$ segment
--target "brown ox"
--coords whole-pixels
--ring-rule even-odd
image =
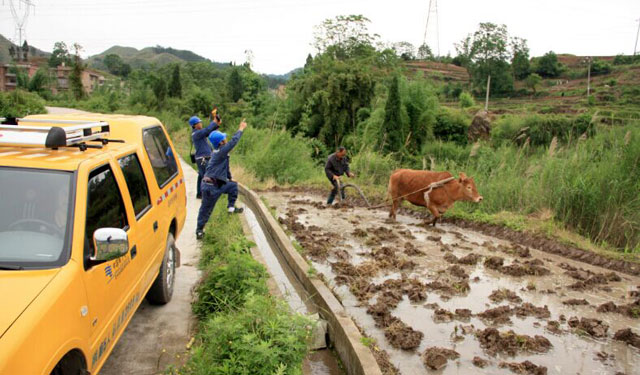
[[[418,170],[398,169],[391,174],[389,182],[388,193],[393,201],[389,216],[395,220],[396,216],[396,211],[401,203],[405,199],[415,205],[425,207],[432,213],[433,219],[427,223],[435,225],[438,218],[458,200],[478,202],[482,201],[483,197],[478,194],[473,178],[468,177],[461,172],[458,179],[451,180],[441,187],[433,189],[429,195],[429,200],[428,205],[425,197],[425,193],[430,184],[452,177],[451,173],[447,172],[438,172]]]

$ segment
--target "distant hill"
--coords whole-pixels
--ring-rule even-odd
[[[262,76],[266,79],[268,87],[272,89],[277,89],[280,85],[284,85],[291,78],[293,74],[297,73],[303,70],[303,68],[297,68],[289,72],[281,75],[271,74],[263,74]]]
[[[4,37],[5,36],[0,35],[0,64],[4,64],[9,63],[12,61],[9,51],[9,47],[13,45],[13,43]],[[50,53],[41,50],[30,45],[29,48],[29,57],[32,58],[36,57],[39,58],[48,58],[50,55]]]
[[[216,65],[223,66],[228,66],[228,63],[221,63],[213,62],[188,50],[179,50],[169,47],[163,47],[159,46],[153,47],[148,47],[138,50],[132,47],[114,46],[99,54],[90,57],[86,60],[88,65],[92,68],[106,70],[103,60],[108,54],[115,54],[120,56],[124,62],[130,64],[132,68],[139,68],[152,65],[162,66],[174,63],[193,62],[210,62]]]

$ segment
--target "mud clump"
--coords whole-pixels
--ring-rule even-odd
[[[575,290],[579,290],[579,291],[593,288],[595,286],[608,284],[610,282],[621,281],[621,277],[614,272],[612,272],[605,274],[599,273],[591,276],[585,280],[578,281],[575,283],[568,286],[569,289]]]
[[[614,336],[614,340],[622,341],[630,345],[640,349],[640,336],[632,331],[630,327],[626,329],[622,329],[616,332]]]
[[[483,256],[473,253],[471,253],[459,259],[458,263],[460,264],[469,265],[476,265],[482,257]]]
[[[459,353],[451,349],[442,348],[438,347],[431,347],[426,349],[422,355],[422,359],[424,364],[428,369],[435,370],[439,370],[445,367],[449,359],[450,360],[454,360],[460,357]]]
[[[485,260],[484,265],[487,268],[495,270],[500,270],[502,267],[504,263],[504,258],[496,256],[491,256]]]
[[[467,280],[457,281],[453,281],[447,280],[447,282],[443,282],[437,280],[426,284],[426,289],[438,292],[441,296],[445,296],[466,294],[470,289],[469,284]]]
[[[410,242],[406,242],[404,246],[404,253],[408,256],[415,256],[424,255],[425,253],[417,248],[414,244]]]
[[[368,278],[362,277],[358,277],[351,280],[349,284],[349,288],[352,294],[362,303],[366,302],[376,293],[380,290],[380,287],[376,285],[369,282]]]
[[[542,276],[551,274],[550,270],[542,266],[543,262],[538,259],[529,261],[525,261],[524,263],[519,263],[516,259],[511,265],[502,267],[498,270],[502,273],[512,276],[516,276],[517,277],[529,275],[530,276]]]
[[[355,237],[363,238],[368,236],[367,232],[359,228],[357,228],[350,234]]]
[[[589,302],[584,299],[570,299],[562,302],[564,305],[575,306],[585,305],[589,305]]]
[[[441,242],[441,236],[436,236],[428,235],[427,237],[426,235],[426,239],[430,240],[431,241],[437,242]]]
[[[398,348],[404,350],[411,350],[418,347],[423,337],[423,333],[415,330],[403,322],[396,318],[389,326],[384,329],[385,337],[394,348]]]
[[[552,333],[557,334],[563,333],[560,327],[560,323],[558,321],[552,320],[547,322],[546,330],[547,330]]]
[[[434,313],[433,318],[434,322],[438,323],[449,322],[453,321],[455,316],[453,313],[445,309],[440,308],[434,311]]]
[[[477,367],[483,368],[487,366],[489,363],[487,360],[482,358],[478,356],[475,356],[472,361],[472,364]]]
[[[501,307],[492,308],[478,314],[476,315],[484,320],[488,321],[492,324],[495,325],[510,324],[511,322],[510,316],[512,315],[512,309],[508,306],[499,306]]]
[[[454,264],[473,265],[477,265],[478,261],[483,257],[479,255],[474,253],[468,254],[461,258],[459,258],[454,255],[450,253],[446,253],[444,257],[445,261]]]
[[[484,330],[479,330],[476,334],[482,348],[486,350],[489,355],[494,356],[499,353],[505,353],[509,355],[515,355],[521,352],[534,352],[543,353],[548,351],[552,346],[551,342],[543,336],[537,335],[533,337],[526,335],[520,335],[511,330],[507,332],[500,332],[494,328],[487,328]]]
[[[405,230],[399,230],[398,233],[400,235],[405,239],[410,239],[414,240],[417,238],[407,229]]]
[[[513,372],[517,374],[528,375],[547,375],[547,368],[543,366],[538,366],[527,360],[521,363],[517,363],[501,362],[499,365],[500,368],[507,368]]]
[[[530,250],[528,247],[524,247],[517,244],[512,244],[514,245],[510,246],[499,244],[496,249],[504,253],[517,256],[523,258],[530,258],[531,256]]]
[[[613,302],[608,302],[601,305],[597,307],[597,312],[601,312],[605,313],[609,312],[613,312],[621,314],[631,318],[637,319],[640,318],[640,298],[634,302],[629,304],[623,305],[617,305]]]
[[[455,315],[457,319],[462,320],[469,320],[472,315],[472,313],[470,309],[456,309],[455,311]]]
[[[490,300],[496,303],[500,303],[505,300],[508,300],[509,302],[518,303],[522,302],[522,299],[514,292],[507,289],[498,289],[493,291],[489,297]]]
[[[568,321],[568,325],[573,328],[579,331],[584,332],[592,336],[597,338],[601,338],[606,337],[609,326],[601,321],[601,320],[589,318],[583,318],[579,319],[576,317],[571,317]]]
[[[450,267],[447,270],[451,275],[461,279],[467,279],[470,277],[469,276],[463,268],[458,265],[454,265]]]
[[[399,370],[392,364],[389,356],[386,351],[381,349],[376,346],[372,346],[370,349],[376,361],[380,368],[383,375],[400,375]]]
[[[520,317],[533,316],[539,319],[546,319],[550,317],[550,311],[546,305],[542,307],[538,307],[530,303],[523,303],[523,304],[512,309],[515,315]]]
[[[398,239],[398,236],[390,229],[383,227],[379,227],[373,228],[373,227],[368,229],[368,233],[373,233],[379,240],[384,241],[394,241]]]

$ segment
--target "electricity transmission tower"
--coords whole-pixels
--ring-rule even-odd
[[[432,13],[434,14],[435,20],[436,46],[437,44],[437,56],[440,56],[440,47],[439,32],[438,9],[437,4],[437,0],[429,0],[429,8],[427,14],[426,24],[425,29],[423,40],[423,45],[427,44],[427,36],[429,29],[429,25]]]
[[[32,0],[8,0],[10,9],[15,25],[15,34],[14,38],[18,42],[15,44],[19,47],[22,47],[23,42],[26,37],[25,31],[28,18],[31,11],[35,9],[35,5],[34,5]]]

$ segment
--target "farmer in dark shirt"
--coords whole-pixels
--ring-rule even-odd
[[[239,129],[228,143],[224,132],[215,131],[210,134],[209,138],[215,149],[207,166],[205,174],[202,180],[202,201],[197,220],[196,238],[201,239],[204,235],[204,227],[208,221],[217,201],[222,194],[228,194],[228,213],[241,213],[244,209],[235,207],[235,202],[238,196],[238,186],[236,182],[232,180],[229,165],[229,155],[240,139],[244,130],[248,126],[244,120],[240,124]]]
[[[205,172],[206,167],[211,155],[212,149],[207,139],[210,133],[219,128],[220,122],[220,118],[214,111],[212,114],[214,119],[207,128],[203,128],[202,121],[197,116],[193,116],[188,120],[192,128],[192,140],[195,150],[195,154],[196,164],[198,168],[197,191],[196,198],[201,199],[201,182]]]
[[[338,185],[341,176],[345,174],[350,177],[354,177],[354,174],[349,169],[349,162],[346,156],[346,149],[343,147],[338,147],[336,153],[329,155],[325,168],[325,172],[327,177],[332,184],[333,188],[328,198],[327,203],[328,205],[332,204],[339,190]],[[341,193],[341,198],[344,199],[344,190]]]

